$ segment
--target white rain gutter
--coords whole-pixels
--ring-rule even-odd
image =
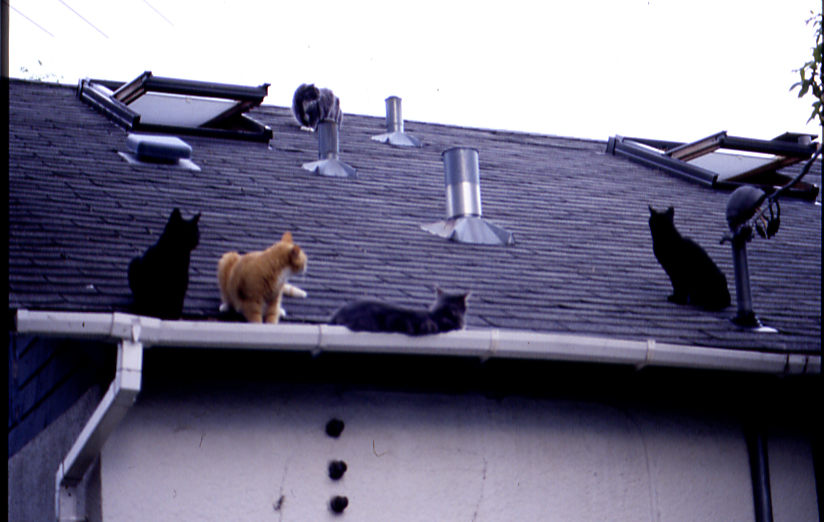
[[[17,332],[60,337],[85,338],[112,342],[127,341],[149,347],[155,345],[174,347],[308,351],[316,355],[322,352],[380,353],[477,357],[483,360],[493,358],[534,359],[632,365],[639,369],[648,366],[657,366],[710,369],[778,374],[821,374],[821,355],[766,353],[724,348],[702,347],[661,343],[654,340],[634,341],[597,337],[512,330],[485,329],[456,331],[433,336],[412,337],[399,334],[354,333],[344,327],[324,324],[279,324],[275,325],[202,321],[169,321],[120,313],[45,312],[17,310]]]
[[[108,391],[58,470],[56,484],[56,505],[58,520],[78,520],[76,488],[100,451],[107,438],[126,414],[140,390],[143,349],[155,345],[170,347],[308,351],[315,355],[324,352],[375,353],[478,357],[483,361],[493,358],[549,360],[631,365],[639,369],[648,366],[674,367],[776,374],[821,374],[821,355],[767,353],[730,349],[658,343],[654,340],[634,341],[574,335],[491,329],[454,331],[442,335],[414,337],[397,334],[355,333],[341,326],[296,324],[279,324],[275,325],[197,321],[169,321],[120,313],[41,312],[17,310],[16,325],[18,333],[118,342],[117,374]]]

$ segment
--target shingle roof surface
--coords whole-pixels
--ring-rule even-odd
[[[347,114],[340,135],[340,159],[358,169],[358,179],[327,178],[305,171],[300,165],[317,159],[317,138],[297,127],[288,108],[261,106],[249,115],[274,129],[274,140],[267,144],[180,136],[193,147],[192,160],[201,168],[200,172],[165,166],[127,164],[117,153],[126,151],[126,132],[80,101],[71,87],[14,81],[10,83],[9,172],[9,308],[85,311],[129,311],[131,296],[126,276],[129,260],[155,242],[173,208],[180,207],[185,218],[202,211],[200,244],[193,254],[184,315],[212,319],[218,316],[219,297],[215,275],[217,260],[225,250],[263,250],[289,229],[310,258],[307,275],[292,281],[309,293],[307,299],[284,299],[290,322],[324,322],[338,306],[361,297],[377,297],[409,306],[429,306],[435,283],[448,290],[472,290],[467,326],[579,334],[684,344],[774,351],[821,352],[821,206],[784,198],[780,233],[770,241],[758,239],[748,245],[754,309],[764,323],[779,330],[778,334],[758,334],[738,330],[730,321],[736,304],[719,313],[668,303],[671,283],[653,255],[646,206],[675,206],[676,227],[703,245],[724,272],[734,301],[735,289],[730,245],[718,245],[726,227],[724,212],[729,193],[710,190],[605,153],[606,142],[447,126],[406,121],[404,130],[425,142],[421,149],[394,148],[369,139],[385,131],[385,119]],[[476,246],[451,243],[421,230],[419,225],[445,219],[442,152],[459,144],[479,149],[483,216],[515,234],[515,246]]]

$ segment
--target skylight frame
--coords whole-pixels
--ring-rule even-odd
[[[815,135],[786,133],[771,140],[762,140],[732,136],[723,131],[690,143],[684,143],[652,139],[623,137],[617,135],[609,139],[606,153],[626,157],[631,160],[669,173],[708,187],[724,190],[733,190],[743,185],[757,186],[769,194],[791,181],[792,177],[776,172],[781,169],[808,159],[814,154],[818,146]],[[755,153],[774,157],[752,168],[733,175],[723,175],[707,167],[707,162],[694,161],[710,154],[722,155],[724,150]],[[816,200],[820,187],[801,181],[787,192],[788,196],[806,200]]]
[[[252,119],[244,113],[260,105],[268,93],[269,83],[254,87],[168,78],[153,76],[151,71],[146,71],[135,79],[126,83],[84,78],[78,84],[78,97],[130,131],[191,135],[267,142],[273,138],[273,132],[269,127]],[[176,125],[165,122],[155,122],[141,121],[141,114],[129,105],[145,95],[152,93],[194,101],[200,100],[227,100],[227,110],[220,111],[196,126],[184,124]]]

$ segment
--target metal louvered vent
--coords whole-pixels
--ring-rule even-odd
[[[420,226],[425,230],[433,234],[461,243],[497,245],[510,245],[515,242],[512,233],[482,218],[479,173],[478,151],[472,148],[456,147],[443,152],[446,198],[446,221]]]
[[[302,167],[307,170],[322,175],[336,177],[344,177],[357,178],[357,170],[353,167],[342,162],[338,159],[339,151],[338,124],[333,120],[324,120],[318,125],[316,134],[318,139],[319,159],[320,160],[303,164]]]
[[[405,133],[401,105],[401,98],[395,96],[391,96],[385,100],[386,106],[386,117],[387,133],[371,137],[373,140],[396,146],[407,147],[421,147],[421,141],[414,137]]]
[[[128,154],[122,152],[118,154],[132,164],[146,163],[178,166],[191,170],[200,170],[200,168],[191,161],[192,147],[178,137],[148,135],[128,134],[127,141]]]

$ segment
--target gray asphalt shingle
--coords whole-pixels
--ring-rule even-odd
[[[676,207],[676,226],[703,246],[727,276],[731,295],[736,295],[730,246],[718,244],[726,228],[724,210],[729,193],[710,190],[605,153],[606,142],[546,136],[405,121],[405,131],[424,141],[421,149],[394,148],[369,139],[385,131],[385,119],[347,114],[340,135],[340,159],[358,169],[358,179],[325,178],[306,171],[300,165],[318,159],[315,135],[299,130],[288,108],[261,106],[249,114],[274,130],[270,145],[180,135],[193,149],[192,158],[200,172],[159,165],[130,165],[116,153],[126,151],[126,132],[77,98],[72,88],[47,84],[10,81],[9,202],[9,307],[81,311],[128,311],[131,297],[126,276],[127,263],[156,240],[174,206],[186,217],[202,211],[200,245],[193,253],[184,315],[207,320],[218,317],[219,296],[215,276],[217,259],[227,250],[262,250],[288,230],[309,255],[308,274],[293,281],[310,295],[305,299],[284,299],[289,321],[321,323],[339,306],[358,297],[378,297],[414,307],[430,304],[435,283],[449,290],[472,290],[467,326],[520,329],[746,349],[820,352],[821,208],[805,201],[782,200],[782,229],[771,241],[756,240],[748,245],[754,307],[762,321],[780,331],[768,336],[737,330],[730,322],[735,306],[716,313],[667,303],[671,283],[652,253],[647,205]],[[449,243],[420,229],[419,225],[445,219],[442,152],[458,144],[479,149],[483,217],[514,233],[516,243],[506,248]]]

